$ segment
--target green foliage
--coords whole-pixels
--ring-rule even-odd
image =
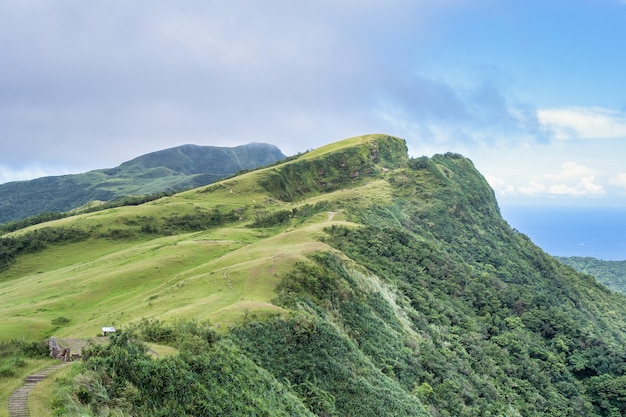
[[[212,228],[236,221],[240,218],[236,211],[232,211],[227,213],[223,213],[218,209],[216,208],[210,211],[196,209],[193,213],[182,215],[173,215],[166,218],[163,225],[164,230],[169,231],[197,231]]]
[[[335,327],[321,317],[298,314],[286,319],[277,317],[258,322],[251,322],[233,330],[233,336],[241,348],[258,364],[269,371],[279,379],[285,379],[303,400],[305,404],[312,406],[311,410],[319,415],[340,416],[423,416],[427,414],[417,399],[404,391],[398,383],[376,368],[351,340],[339,333]]]
[[[68,216],[68,213],[51,212],[47,212],[34,216],[28,217],[24,219],[0,225],[0,234],[8,233],[25,228],[30,226],[64,218]]]
[[[257,213],[255,220],[251,225],[251,227],[258,228],[270,227],[281,226],[288,224],[294,213],[290,210],[279,210],[274,212],[266,213]]]
[[[290,210],[281,210],[265,212],[258,212],[255,217],[255,221],[249,226],[255,228],[285,226],[293,219],[297,219],[296,223],[301,224],[308,219],[321,212],[329,210],[331,206],[328,202],[325,201],[314,204],[306,204],[302,206],[296,207]]]
[[[14,237],[6,237],[0,238],[0,272],[8,268],[15,260],[18,255],[25,253],[32,253],[40,251],[52,244],[61,244],[81,241],[88,238],[90,234],[79,228],[45,227]]]
[[[626,261],[611,261],[601,260],[591,257],[557,257],[558,260],[579,272],[591,275],[597,279],[598,281],[614,291],[622,293],[626,293]]]
[[[126,334],[144,341],[168,345],[184,351],[192,351],[197,352],[207,345],[211,345],[219,340],[219,336],[212,327],[209,322],[199,322],[195,320],[177,320],[169,324],[157,319],[144,319],[130,325],[125,330]]]
[[[84,370],[61,383],[53,402],[58,416],[72,413],[91,416],[104,415],[131,415],[137,417],[207,415],[250,416],[312,416],[305,406],[282,384],[243,355],[231,343],[221,342],[205,343],[204,348],[195,352],[186,351],[180,354],[155,360],[149,357],[144,346],[132,340],[123,332],[113,337],[109,346],[94,346],[84,354]],[[177,330],[183,332],[185,328],[192,331],[187,336],[202,327],[197,324],[178,325]],[[158,324],[144,322],[139,328],[153,327]],[[320,396],[322,402],[328,398]]]
[[[7,269],[15,260],[18,255],[39,252],[51,245],[84,241],[90,238],[103,238],[115,240],[127,240],[135,238],[139,235],[144,234],[170,235],[175,233],[197,231],[213,228],[240,220],[241,213],[235,210],[223,214],[219,209],[209,210],[197,209],[190,213],[182,215],[174,214],[159,220],[149,216],[139,216],[135,218],[125,220],[125,227],[114,227],[103,230],[95,229],[86,230],[75,227],[46,227],[12,237],[0,237],[0,272]]]
[[[604,411],[605,415],[614,416],[623,416],[626,412],[626,374],[618,377],[611,377],[607,375],[603,375],[601,376],[591,378],[591,390],[598,400],[597,401],[601,409]]]
[[[56,326],[59,326],[64,325],[69,323],[70,321],[68,318],[60,316],[52,320],[51,323]]]
[[[28,341],[15,339],[8,341],[0,342],[0,381],[4,378],[9,378],[17,376],[20,368],[26,367],[26,362],[24,358],[44,358],[48,356],[49,350],[46,343],[39,341]]]
[[[550,306],[531,306],[519,317],[513,301],[509,307],[500,293],[504,287],[504,283],[477,270],[477,264],[471,270],[455,259],[451,247],[439,248],[401,230],[351,229],[333,228],[328,242],[399,288],[410,303],[409,316],[422,335],[415,343],[419,355],[412,355],[386,341],[397,340],[402,328],[397,326],[381,334],[381,329],[394,321],[390,316],[376,316],[372,297],[364,303],[344,302],[339,308],[345,328],[373,360],[380,364],[388,363],[390,371],[406,386],[415,386],[419,397],[441,415],[466,416],[504,413],[511,404],[523,415],[589,415],[591,398],[585,398],[585,391],[580,384],[586,382],[569,368],[567,350],[582,342],[583,329],[570,317],[578,312]],[[604,365],[607,370],[622,360],[617,358]],[[513,294],[523,289],[511,289]]]
[[[380,176],[382,171],[379,165],[385,166],[390,168],[404,165],[407,161],[406,154],[406,146],[404,141],[394,138],[386,137],[365,142],[364,144],[343,149],[311,159],[299,159],[271,170],[261,184],[274,198],[285,201],[296,201],[311,193],[330,192],[356,183],[364,177]]]
[[[140,321],[132,324],[125,330],[126,333],[137,337],[142,341],[172,345],[176,339],[176,331],[174,327],[166,325],[163,321],[156,319],[148,319],[144,318]]]
[[[525,236],[514,233],[501,219],[491,191],[469,162],[456,155],[444,155],[428,160],[410,161],[411,172],[398,172],[391,181],[397,196],[392,207],[374,207],[361,211],[361,219],[372,226],[358,229],[331,227],[327,242],[401,291],[410,305],[405,311],[415,327],[424,337],[416,341],[420,355],[413,357],[398,355],[396,360],[414,363],[412,376],[416,394],[440,415],[479,415],[508,413],[511,407],[522,415],[606,415],[622,406],[618,393],[607,400],[597,394],[595,378],[601,375],[609,381],[621,378],[626,363],[623,332],[604,330],[608,328],[624,328],[623,314],[600,315],[601,308],[613,309],[624,304],[585,276],[577,275],[537,248]],[[356,305],[357,315],[365,322],[375,323],[363,305]],[[371,346],[381,345],[375,332],[361,332],[354,336],[371,338]],[[359,340],[362,350],[375,358],[375,350],[368,351],[368,341]],[[349,332],[356,321],[344,325]]]

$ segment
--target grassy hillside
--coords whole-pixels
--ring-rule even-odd
[[[376,149],[378,138],[358,138],[362,145],[354,148],[355,139],[332,145],[332,160],[312,163],[306,158],[279,166],[256,171],[206,187],[192,190],[145,204],[83,214],[31,227],[6,235],[4,241],[5,270],[0,274],[0,280],[7,290],[3,294],[2,312],[6,319],[0,326],[0,334],[12,335],[10,328],[31,336],[67,335],[92,336],[103,324],[123,324],[140,317],[188,316],[215,321],[219,325],[227,325],[243,311],[261,309],[280,309],[268,302],[276,295],[274,289],[283,275],[308,254],[327,247],[319,241],[323,228],[331,224],[346,222],[342,209],[332,212],[328,201],[346,199],[363,206],[390,199],[389,185],[375,177],[373,172],[355,175],[358,169],[380,169],[370,158],[370,148]],[[350,186],[325,195],[323,201],[312,195],[310,202],[288,203],[273,197],[287,192],[281,183],[270,182],[284,171],[304,166],[313,188],[319,173],[317,165],[332,164],[343,154],[347,157],[333,177],[326,175],[323,181],[333,180]],[[71,319],[62,329],[52,325],[51,321],[60,316]],[[400,163],[406,162],[405,148],[401,148]],[[12,246],[18,248],[14,257],[10,256]]]
[[[284,163],[140,205],[77,215],[5,234],[0,242],[0,338],[95,337],[102,325],[114,325],[123,330],[109,345],[96,347],[60,383],[55,395],[56,412],[81,415],[169,415],[468,416],[608,416],[626,413],[626,299],[545,254],[525,236],[512,230],[501,216],[492,190],[469,160],[453,153],[409,160],[403,140],[379,134],[348,139],[310,152]],[[175,347],[179,353],[156,359],[148,355],[142,341]]]
[[[115,168],[96,170],[81,174],[47,177],[32,180],[0,184],[0,224],[48,212],[65,212],[81,206],[91,201],[109,201],[122,196],[137,195],[145,195],[189,189],[212,183],[241,171],[266,166],[286,157],[273,145],[253,143],[231,148],[207,146],[186,145],[147,154],[126,162]]]

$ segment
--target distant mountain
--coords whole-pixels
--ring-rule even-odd
[[[575,269],[576,271],[594,276],[598,281],[615,291],[626,294],[626,261],[610,261],[602,260],[592,257],[556,257],[563,263]]]
[[[224,147],[185,145],[150,153],[126,162],[115,168],[95,170],[87,173],[45,177],[33,180],[0,184],[0,224],[48,212],[65,212],[81,206],[93,200],[109,201],[121,196],[134,195],[144,195],[162,192],[175,191],[207,185],[241,171],[265,166],[285,158],[284,154],[274,145],[257,143],[233,147]]]

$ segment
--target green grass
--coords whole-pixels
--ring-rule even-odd
[[[26,363],[24,367],[16,368],[17,373],[14,377],[6,378],[0,378],[0,417],[8,417],[8,398],[12,392],[23,384],[25,377],[56,362],[58,361],[41,359],[25,359]]]
[[[174,347],[153,343],[147,343],[148,349],[149,347],[148,353],[154,358],[161,358],[174,355],[180,352]]]
[[[321,147],[306,153],[300,158],[305,159],[314,159],[320,156],[340,150],[351,147],[366,143],[374,140],[380,137],[380,134],[369,134],[371,135],[366,135],[354,137],[335,142]]]
[[[12,266],[0,274],[0,340],[16,337],[39,338],[52,336],[89,338],[99,334],[101,326],[120,326],[144,318],[193,318],[212,321],[217,327],[228,328],[249,312],[283,311],[270,302],[276,297],[275,287],[294,264],[309,254],[329,247],[319,242],[323,228],[333,223],[348,224],[340,207],[346,204],[362,206],[386,205],[392,197],[387,180],[373,177],[360,181],[352,187],[324,194],[314,193],[296,204],[281,202],[271,198],[260,184],[267,173],[276,166],[251,172],[201,188],[192,190],[137,206],[120,207],[97,212],[81,214],[20,230],[8,236],[18,236],[43,227],[70,227],[88,231],[93,237],[81,242],[51,246],[43,251],[20,255]],[[225,214],[238,209],[242,217],[233,223],[193,233],[177,233],[169,237],[138,233],[141,219],[165,219],[215,209]],[[295,218],[285,225],[267,228],[249,228],[256,215],[325,202],[333,208],[304,219]],[[374,140],[378,135],[348,139],[306,154],[307,158]],[[112,230],[126,230],[130,234],[125,238],[115,239],[100,237]],[[67,318],[67,322],[53,322],[60,317]]]

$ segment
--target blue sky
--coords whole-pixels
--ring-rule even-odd
[[[324,0],[310,1],[264,0],[216,1],[114,0],[103,2],[76,0],[0,0],[0,182],[112,167],[141,154],[186,143],[229,147],[250,142],[272,142],[289,155],[355,135],[380,132],[405,138],[414,157],[452,151],[468,156],[493,186],[501,205],[599,205],[626,206],[626,110],[626,51],[626,0]]]

